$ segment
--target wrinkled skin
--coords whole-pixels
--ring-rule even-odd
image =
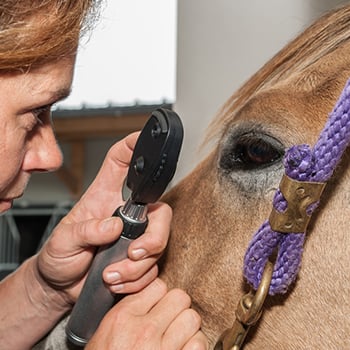
[[[229,100],[225,111],[225,123],[215,148],[209,156],[188,176],[165,197],[174,210],[172,233],[161,276],[171,285],[185,289],[193,298],[193,307],[197,309],[203,318],[203,330],[210,338],[212,348],[222,332],[233,325],[235,307],[247,288],[242,273],[244,253],[253,234],[269,215],[272,205],[272,199],[283,173],[282,154],[288,146],[304,143],[314,144],[345,83],[350,76],[350,42],[348,38],[344,43],[327,54],[317,55],[308,63],[292,66],[283,74],[268,81],[247,97],[237,108]],[[350,259],[350,240],[349,229],[350,207],[350,165],[347,151],[322,197],[321,205],[313,217],[308,229],[308,237],[305,244],[301,270],[295,283],[286,295],[268,298],[263,317],[251,332],[243,349],[350,349],[350,343]],[[348,29],[350,19],[346,13]],[[240,158],[240,163],[231,160]]]

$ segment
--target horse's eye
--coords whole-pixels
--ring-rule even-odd
[[[261,136],[254,134],[245,134],[240,136],[235,140],[233,140],[233,145],[225,149],[220,160],[220,165],[222,169],[227,170],[239,169],[244,170],[252,170],[268,166],[280,160],[283,155],[283,151],[281,147],[278,147],[277,141],[266,135]]]

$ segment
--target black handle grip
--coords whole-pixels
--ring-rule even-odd
[[[123,295],[116,295],[110,292],[104,283],[102,276],[103,270],[110,264],[127,258],[127,254],[128,248],[135,236],[131,236],[131,232],[136,232],[138,236],[143,233],[147,225],[147,220],[140,221],[127,219],[119,207],[114,215],[121,217],[124,223],[124,227],[123,232],[118,240],[114,243],[100,248],[97,253],[94,259],[82,291],[76,304],[73,309],[66,328],[66,333],[69,340],[74,344],[80,346],[85,346],[96,330],[102,319],[111,307],[123,297]]]

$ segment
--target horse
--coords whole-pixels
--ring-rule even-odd
[[[325,14],[292,41],[269,61],[229,98],[210,125],[207,139],[213,143],[212,151],[194,170],[167,193],[164,199],[173,209],[173,221],[169,244],[162,262],[161,277],[171,286],[183,288],[191,295],[193,306],[203,318],[203,331],[209,337],[210,349],[213,349],[222,332],[232,326],[235,320],[235,310],[240,299],[247,291],[247,284],[242,272],[244,255],[252,236],[271,211],[273,198],[284,172],[282,161],[285,150],[294,145],[315,143],[346,82],[350,76],[350,6],[344,6]],[[350,213],[350,183],[349,152],[346,151],[333,176],[329,181],[322,195],[320,204],[308,226],[301,267],[296,280],[286,293],[267,297],[262,318],[249,332],[244,349],[350,349],[350,259],[349,217]]]
[[[210,126],[207,138],[213,145],[212,151],[194,170],[162,197],[173,209],[173,221],[169,243],[161,262],[160,276],[171,287],[180,287],[190,294],[193,306],[203,318],[203,331],[209,337],[210,349],[214,348],[223,331],[231,327],[236,318],[235,311],[240,298],[249,288],[242,272],[244,255],[253,234],[268,216],[272,207],[272,200],[284,172],[282,161],[286,149],[297,144],[314,144],[342,90],[350,75],[350,6],[343,6],[324,15],[281,50],[228,99]],[[301,267],[296,280],[286,293],[266,297],[261,319],[251,329],[244,345],[245,349],[350,349],[350,235],[348,231],[350,214],[350,153],[346,152],[323,192],[319,207],[312,217],[307,230]],[[66,345],[59,345],[64,337],[64,326],[57,327],[47,344],[45,348],[64,349]]]

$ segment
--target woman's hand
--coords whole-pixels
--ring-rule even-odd
[[[122,186],[127,173],[133,150],[139,133],[134,133],[114,145],[110,150],[95,180],[80,200],[62,221],[58,225],[51,236],[38,255],[37,266],[40,275],[46,283],[63,295],[66,303],[74,303],[80,292],[97,246],[114,242],[119,236],[122,230],[122,221],[117,217],[111,217],[117,207],[123,204],[122,195]],[[120,293],[131,293],[140,290],[156,278],[158,272],[156,262],[166,246],[168,240],[172,213],[170,208],[166,204],[158,203],[149,206],[148,216],[149,224],[144,234],[130,244],[128,251],[129,258],[109,266],[104,271],[103,278],[113,292]]]
[[[191,301],[189,296],[183,291],[179,289],[175,289],[168,291],[166,285],[159,279],[157,279],[140,292],[126,297],[110,310],[102,321],[99,327],[85,349],[88,350],[97,350],[101,349],[110,350],[114,349],[123,350],[135,349],[150,350],[208,350],[208,343],[206,338],[200,330],[201,321],[200,317],[190,306]]]

